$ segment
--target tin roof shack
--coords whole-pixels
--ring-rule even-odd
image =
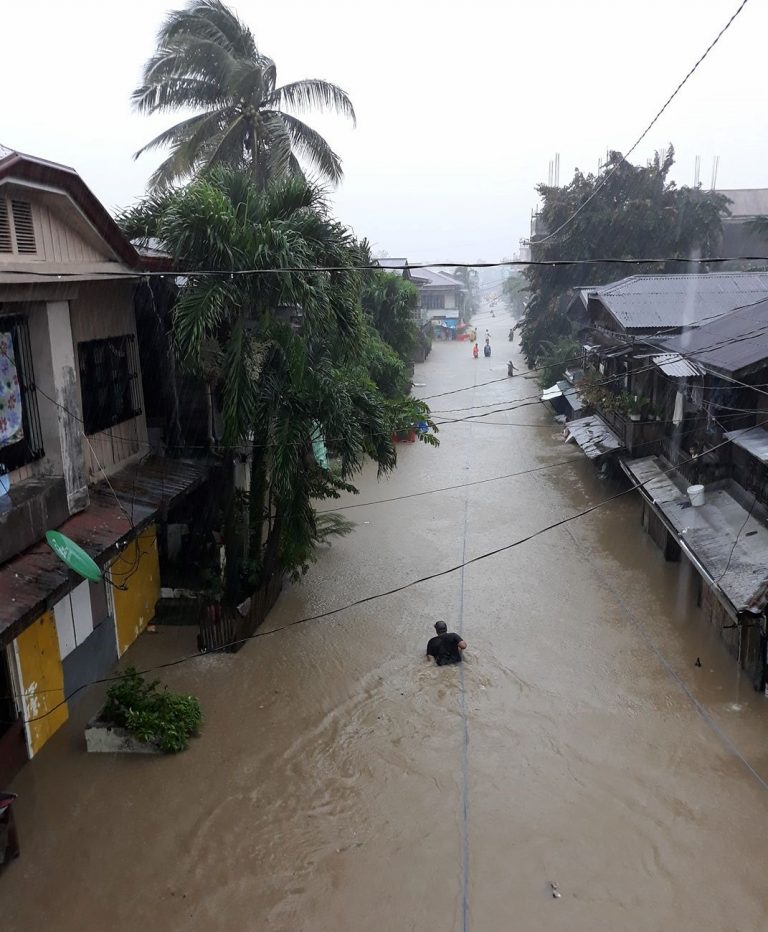
[[[698,572],[701,582],[701,605],[706,618],[717,630],[730,651],[752,678],[757,688],[764,688],[766,669],[766,607],[768,601],[768,510],[729,478],[706,486],[704,504],[694,507],[686,491],[687,481],[678,473],[670,471],[669,463],[660,457],[645,457],[622,462],[629,479],[638,484],[643,500],[643,524],[656,542],[663,548],[668,559],[679,559],[682,553]]]
[[[768,273],[725,273],[633,276],[614,283],[578,289],[568,312],[584,343],[584,367],[588,378],[581,399],[601,416],[631,455],[644,455],[681,445],[677,425],[702,415],[691,394],[692,384],[703,384],[703,369],[695,360],[682,353],[671,337],[696,331],[743,306],[768,299]]]
[[[68,716],[65,695],[107,670],[152,618],[160,586],[156,525],[171,505],[201,484],[206,469],[169,460],[150,460],[134,301],[142,273],[157,261],[138,254],[74,169],[0,147],[0,473],[0,644],[0,693],[4,706],[0,726],[0,773],[6,775],[38,750]],[[41,542],[47,529],[61,528],[103,566],[108,582],[88,583],[70,573]]]

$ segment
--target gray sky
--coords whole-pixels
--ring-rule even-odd
[[[280,84],[303,77],[321,77],[337,83],[350,93],[360,121],[354,131],[337,118],[309,118],[343,157],[346,178],[334,197],[339,218],[391,255],[433,261],[469,261],[510,256],[527,230],[537,181],[546,181],[549,159],[561,153],[560,183],[569,180],[575,166],[593,171],[607,146],[626,151],[738,5],[738,0],[554,0],[455,3],[415,0],[374,5],[360,0],[283,0],[274,4],[237,0],[232,5],[253,30],[262,51],[276,60]],[[101,0],[18,0],[3,8],[5,77],[0,124],[0,143],[74,166],[107,207],[124,206],[140,195],[159,155],[152,153],[133,163],[131,154],[173,119],[138,117],[128,102],[165,11],[180,5],[164,0],[132,0],[127,5]],[[692,184],[695,154],[702,155],[702,182],[709,187],[713,155],[720,155],[718,187],[767,187],[765,43],[768,9],[762,0],[752,0],[632,158],[642,162],[656,149],[673,141],[677,153],[676,180]]]

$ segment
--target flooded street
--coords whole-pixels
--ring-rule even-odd
[[[640,497],[633,493],[518,546],[383,598],[255,640],[235,655],[201,657],[159,673],[168,686],[199,695],[205,716],[202,734],[185,754],[157,759],[84,754],[81,726],[100,704],[95,690],[15,782],[22,855],[0,879],[4,932],[39,930],[241,930],[419,932],[566,930],[576,932],[768,929],[768,783],[768,707],[700,616],[691,576],[664,560],[640,525]],[[443,424],[440,449],[403,444],[397,474],[379,483],[372,468],[360,480],[361,495],[341,500],[357,529],[321,555],[302,585],[287,588],[268,622],[267,630],[399,587],[512,543],[615,494],[621,487],[602,481],[576,446],[563,446],[559,428],[539,404],[463,419],[539,393],[534,378],[505,379],[510,319],[501,313],[477,318],[480,335],[490,327],[495,356],[473,361],[468,343],[439,343],[414,377]],[[195,652],[191,630],[167,628],[141,637],[125,659],[142,667]],[[469,644],[463,667],[436,668],[424,660],[424,647],[440,617]],[[466,488],[415,494],[466,483]]]

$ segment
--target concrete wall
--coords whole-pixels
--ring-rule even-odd
[[[33,757],[68,718],[68,707],[64,699],[64,679],[53,612],[48,611],[41,616],[13,642],[22,693],[29,755]]]
[[[114,619],[110,616],[95,627],[87,639],[62,661],[65,692],[68,696],[85,684],[105,675],[112,667],[117,659],[117,645]],[[70,704],[74,704],[85,695],[85,689],[70,699]]]
[[[123,552],[110,566],[110,576],[115,586],[125,585],[127,589],[112,588],[112,596],[117,633],[117,647],[119,657],[125,652],[154,616],[156,603],[160,597],[160,581],[159,558],[155,526],[150,524]]]
[[[71,302],[72,336],[76,351],[77,344],[82,341],[137,334],[134,307],[135,282],[115,281],[91,282],[81,289],[78,298]],[[139,395],[142,414],[122,422],[107,430],[90,435],[84,449],[84,461],[90,482],[96,482],[102,478],[101,467],[108,473],[118,468],[135,455],[149,452],[148,439],[141,382],[139,377]],[[78,372],[78,398],[82,398]]]

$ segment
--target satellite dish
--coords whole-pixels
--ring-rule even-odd
[[[101,571],[93,559],[78,545],[65,535],[57,531],[49,530],[46,534],[46,539],[49,545],[57,555],[68,567],[87,579],[95,582],[102,579]]]
[[[2,474],[0,477],[0,498],[1,498],[8,494],[10,487],[10,478],[8,474]]]

